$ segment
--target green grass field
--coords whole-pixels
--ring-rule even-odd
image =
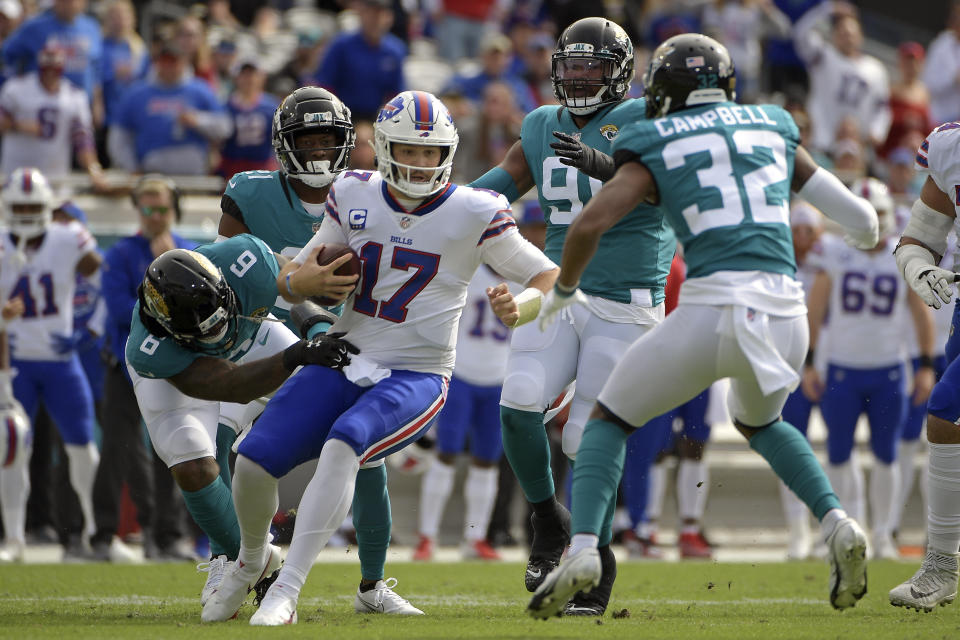
[[[314,568],[300,600],[298,625],[280,629],[255,628],[246,624],[254,609],[248,600],[237,620],[214,625],[200,624],[198,594],[204,578],[189,565],[38,565],[0,566],[0,638],[190,638],[302,637],[347,639],[468,638],[534,639],[539,638],[668,638],[725,640],[769,639],[909,639],[935,640],[960,638],[960,602],[926,615],[889,606],[886,591],[914,572],[915,564],[876,562],[869,567],[869,593],[852,611],[836,612],[827,604],[827,565],[817,562],[784,564],[622,563],[610,608],[603,620],[570,618],[535,621],[524,612],[528,596],[522,585],[522,570],[519,564],[394,564],[390,573],[400,580],[397,590],[428,614],[417,618],[354,614],[351,604],[359,575],[356,565],[320,564]]]

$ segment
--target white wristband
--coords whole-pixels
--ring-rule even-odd
[[[544,299],[544,295],[542,291],[531,286],[516,296],[514,300],[518,306],[519,316],[513,327],[518,327],[535,319],[538,315]]]
[[[941,256],[947,251],[947,237],[954,223],[954,219],[930,207],[918,197],[913,205],[908,223],[902,235],[919,241]]]

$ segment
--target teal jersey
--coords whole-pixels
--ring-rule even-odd
[[[309,214],[281,171],[248,171],[236,174],[228,181],[221,204],[222,210],[245,224],[250,233],[264,241],[274,252],[288,258],[294,258],[299,251],[315,234],[323,218]],[[299,335],[297,328],[291,323],[289,313],[290,305],[277,297],[272,310],[275,316],[285,322],[294,333]]]
[[[643,163],[655,179],[661,207],[683,246],[689,278],[702,277],[721,270],[744,271],[756,270],[794,276],[796,270],[789,219],[790,188],[799,133],[791,116],[782,108],[772,105],[742,105],[726,102],[686,109],[655,120],[639,121],[625,128],[613,145],[618,163],[635,159]]]
[[[643,99],[629,99],[598,111],[582,129],[577,127],[567,109],[557,106],[542,106],[525,116],[521,131],[521,143],[525,157],[538,190],[539,201],[547,224],[545,254],[560,265],[567,229],[585,205],[601,188],[601,182],[561,163],[549,145],[554,141],[553,130],[581,136],[581,142],[610,155],[613,142],[627,124],[644,119],[645,103]],[[601,237],[597,251],[580,279],[580,288],[589,294],[624,303],[631,302],[631,289],[650,289],[655,306],[664,299],[664,287],[676,246],[676,238],[660,213],[650,206],[641,205],[627,215]]]
[[[208,356],[223,358],[236,361],[248,352],[264,318],[268,314],[277,294],[276,279],[280,269],[271,248],[250,234],[242,234],[222,242],[200,246],[195,250],[204,255],[219,268],[236,295],[240,313],[238,332],[234,340],[223,339],[220,344],[212,345],[209,352],[196,352],[178,344],[168,337],[159,338],[149,333],[139,318],[139,301],[135,306],[125,353],[128,364],[142,376],[152,378],[168,378],[184,370],[198,358]]]

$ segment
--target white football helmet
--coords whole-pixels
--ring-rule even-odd
[[[406,91],[397,95],[381,109],[374,127],[374,146],[377,160],[377,168],[384,180],[402,193],[412,198],[425,198],[442,190],[449,182],[454,157],[459,139],[451,114],[444,104],[432,94],[422,91]],[[411,181],[411,171],[421,171],[425,168],[400,163],[393,158],[391,146],[395,143],[444,147],[445,151],[438,166],[434,169],[432,178],[424,183]]]
[[[27,167],[14,170],[7,179],[2,191],[4,217],[9,230],[15,235],[29,239],[43,234],[52,221],[52,214],[54,194],[46,178],[38,169]]]
[[[28,460],[32,436],[29,420],[19,402],[11,397],[10,401],[0,403],[0,466],[8,468]]]
[[[877,211],[879,223],[879,234],[881,238],[889,235],[896,230],[895,204],[887,186],[881,181],[871,177],[857,179],[849,189],[855,194],[867,200]]]

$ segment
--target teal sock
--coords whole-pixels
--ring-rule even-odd
[[[353,503],[353,523],[356,530],[362,578],[366,580],[383,580],[386,557],[391,535],[392,522],[389,495],[387,491],[387,473],[385,465],[368,469],[360,469],[357,475]]]
[[[233,429],[222,424],[219,424],[217,429],[216,444],[216,460],[220,468],[220,477],[227,487],[232,487],[232,479],[230,467],[230,459],[231,447],[237,438],[237,434]]]
[[[615,501],[623,470],[628,433],[615,423],[600,419],[593,419],[586,425],[577,454],[577,460],[574,472],[572,492],[572,534],[591,533],[600,537],[600,545],[605,544],[602,535],[608,515],[612,521],[611,503]],[[609,543],[609,524],[607,538]]]
[[[554,496],[555,491],[552,471],[550,465],[550,450],[542,413],[519,410],[502,406],[500,410],[503,445],[504,451],[527,500],[531,503],[543,502]]]
[[[604,515],[604,519],[598,535],[598,546],[602,547],[610,544],[613,536],[612,526],[615,515],[617,500],[617,492],[615,491],[611,499],[608,503],[607,509]]]
[[[750,447],[764,457],[776,474],[808,507],[819,521],[830,509],[842,507],[812,449],[804,435],[797,429],[785,421],[781,420],[756,432],[749,440]]]
[[[187,509],[194,520],[209,538],[212,556],[226,555],[230,560],[236,560],[240,547],[240,531],[230,488],[219,475],[211,484],[198,491],[181,490]]]

